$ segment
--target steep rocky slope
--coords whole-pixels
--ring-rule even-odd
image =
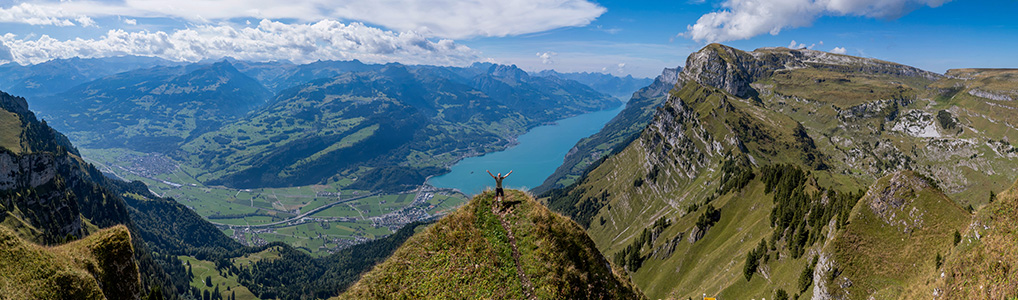
[[[1013,101],[969,90],[981,88],[1001,96],[1013,89],[1008,70],[957,70],[947,76],[889,62],[802,49],[768,48],[748,52],[713,43],[690,55],[670,95],[643,131],[622,149],[593,165],[575,184],[546,193],[545,203],[584,225],[600,250],[630,273],[635,283],[653,298],[687,298],[705,294],[734,298],[772,297],[780,290],[788,295],[812,296],[814,270],[838,260],[829,244],[848,235],[883,241],[915,241],[917,251],[891,251],[890,264],[902,257],[923,259],[891,285],[860,277],[855,288],[846,286],[850,300],[870,295],[908,298],[934,270],[929,263],[939,251],[944,259],[953,230],[965,223],[964,206],[978,211],[992,191],[1004,190],[1018,175],[1018,156],[1012,154],[1010,141],[1018,137],[1013,121]],[[898,236],[876,229],[858,227],[859,211],[871,198],[859,202],[863,191],[883,187],[879,179],[892,174],[919,179],[926,185],[913,188],[923,201],[906,200],[903,207],[936,208],[921,216],[929,226]],[[873,261],[839,267],[840,274],[864,274]],[[846,250],[840,259],[860,254]]]
[[[904,171],[885,176],[872,185],[856,207],[843,230],[836,233],[817,254],[819,258],[813,276],[814,280],[813,299],[905,299],[928,298],[932,293],[932,289],[919,288],[938,277],[940,265],[952,247],[953,232],[964,230],[971,216],[924,178],[918,177],[912,172]]]

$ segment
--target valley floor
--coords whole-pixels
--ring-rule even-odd
[[[280,241],[306,251],[315,256],[324,256],[350,246],[392,234],[402,226],[412,222],[431,219],[445,214],[466,202],[466,197],[460,193],[445,189],[425,188],[403,193],[390,194],[344,189],[348,182],[284,188],[236,189],[220,186],[206,186],[191,176],[196,172],[164,155],[144,153],[123,149],[80,149],[84,158],[104,172],[129,181],[138,180],[147,184],[152,192],[163,197],[172,198],[190,208],[217,226],[226,234],[246,245],[255,246]]]

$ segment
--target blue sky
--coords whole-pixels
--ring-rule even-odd
[[[962,67],[1018,67],[1018,17],[1018,0],[694,0],[660,1],[517,0],[256,0],[155,0],[23,1],[0,0],[0,62],[36,63],[56,58],[146,55],[181,61],[195,61],[229,56],[253,60],[287,60],[305,62],[321,59],[358,59],[368,62],[400,62],[414,64],[463,65],[476,61],[516,64],[527,70],[585,71],[651,77],[666,67],[682,66],[688,54],[713,41],[748,50],[763,47],[801,47],[883,59],[939,72]]]

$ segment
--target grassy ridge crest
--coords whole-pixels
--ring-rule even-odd
[[[550,211],[524,192],[511,190],[506,195],[506,208],[498,209],[498,204],[493,204],[494,192],[488,191],[477,196],[468,204],[412,237],[387,260],[365,275],[340,298],[346,299],[385,298],[524,298],[530,293],[538,299],[625,299],[644,298],[635,286],[613,269],[608,261],[600,255],[593,242],[575,222]],[[524,281],[529,281],[532,285],[525,287]]]
[[[8,228],[0,226],[0,275],[0,299],[136,299],[141,288],[137,266],[133,258],[133,248],[129,231],[124,225],[118,225],[92,234],[80,240],[56,247],[43,247],[24,240]]]

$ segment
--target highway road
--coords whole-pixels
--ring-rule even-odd
[[[301,219],[302,218],[313,214],[336,205],[369,197],[381,194],[379,193],[376,192],[372,193],[347,199],[341,199],[326,205],[313,209],[309,211],[288,219],[270,223],[250,225],[238,225],[217,223],[209,220],[209,222],[217,226],[222,226],[232,228],[267,228]]]

